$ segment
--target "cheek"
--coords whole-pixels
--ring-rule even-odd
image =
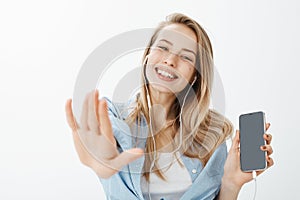
[[[188,70],[190,73],[194,73],[194,70],[195,68],[191,66],[190,67],[189,65]]]
[[[192,77],[195,72],[195,68],[191,66],[183,66],[182,69],[183,69],[182,74],[184,74],[185,77],[189,79]]]
[[[157,63],[162,61],[163,59],[163,54],[161,52],[157,52],[157,50],[154,50],[148,54],[148,62],[151,63]]]

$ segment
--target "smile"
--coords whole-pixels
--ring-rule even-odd
[[[173,73],[172,72],[161,69],[160,70],[157,66],[155,69],[155,70],[157,74],[158,74],[161,79],[169,81],[174,80],[178,78],[178,76]]]

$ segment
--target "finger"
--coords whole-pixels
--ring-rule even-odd
[[[99,91],[97,90],[95,90],[94,101],[95,111],[96,119],[98,123],[98,125],[100,125],[99,122],[98,107],[99,103],[98,105],[99,99]]]
[[[144,154],[143,150],[139,148],[132,148],[134,149],[127,150],[123,152],[114,159],[111,162],[111,166],[115,169],[119,171],[122,167],[139,158]]]
[[[87,122],[88,126],[90,129],[91,130],[97,134],[100,134],[99,128],[99,124],[98,122],[96,109],[98,106],[98,92],[97,90],[94,92],[92,92],[88,100],[88,118]]]
[[[265,139],[267,144],[269,145],[271,143],[272,139],[272,135],[270,134],[265,133],[264,135],[264,139]]]
[[[267,166],[268,168],[274,165],[274,161],[271,157],[267,156]]]
[[[267,167],[268,168],[274,165],[274,161],[271,157],[267,156],[266,155]],[[260,171],[256,171],[257,175],[257,176],[263,173],[265,170],[258,170]]]
[[[104,100],[100,100],[98,103],[98,113],[100,125],[100,130],[101,134],[102,134],[110,141],[115,143],[115,140],[113,134],[111,123],[108,115],[107,102]]]
[[[69,125],[73,132],[77,130],[78,127],[79,129],[79,126],[73,114],[72,107],[72,99],[68,99],[65,106],[66,116],[68,124]]]
[[[271,155],[273,153],[273,149],[272,146],[268,145],[263,145],[262,147],[261,145],[261,150],[267,152],[267,155]]]
[[[90,94],[90,93],[86,95],[83,105],[82,110],[80,122],[82,129],[86,130],[90,130],[89,129],[87,122],[88,118],[88,102]]]
[[[266,130],[268,130],[271,124],[270,123],[267,123],[265,124]]]

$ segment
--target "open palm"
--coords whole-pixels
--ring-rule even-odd
[[[143,150],[141,149],[135,148],[119,153],[116,146],[116,141],[114,137],[110,120],[108,116],[107,104],[105,100],[98,100],[99,94],[97,90],[87,94],[84,102],[79,125],[73,114],[72,105],[72,101],[70,98],[66,103],[66,113],[67,121],[72,131],[74,143],[76,150],[81,162],[92,169],[102,178],[107,178],[118,172],[123,166],[135,160],[143,155]]]

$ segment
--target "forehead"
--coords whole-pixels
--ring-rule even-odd
[[[188,48],[196,51],[197,47],[197,39],[196,35],[193,30],[186,26],[187,25],[179,24],[172,24],[163,28],[159,33],[157,37],[156,42],[160,41],[160,40],[164,39],[171,42],[174,45],[179,46],[183,48]]]

